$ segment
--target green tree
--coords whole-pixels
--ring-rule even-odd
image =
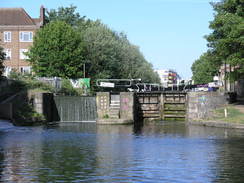
[[[47,22],[58,21],[63,21],[72,26],[76,26],[80,24],[85,18],[85,16],[81,17],[80,14],[75,12],[75,11],[77,7],[72,5],[69,6],[71,7],[59,7],[58,10],[52,9],[49,11],[47,11],[47,18],[46,16]]]
[[[119,48],[118,41],[116,41],[114,33],[106,26],[104,25],[100,25],[96,26],[92,26],[86,29],[84,33],[84,41],[86,49],[86,60],[87,58],[86,67],[89,78],[90,77],[95,79],[100,78],[116,78],[118,73],[118,56]]]
[[[36,75],[46,77],[53,77],[55,76],[65,78],[78,78],[83,76],[84,54],[84,46],[82,40],[82,34],[74,30],[71,26],[64,22],[60,21],[53,21],[48,24],[43,28],[38,31],[34,39],[33,45],[29,51],[28,55],[29,57],[28,61],[32,64],[32,68]]]
[[[80,29],[82,26],[82,29],[89,27],[92,24],[96,23],[98,21],[93,21],[87,18],[85,17],[87,16],[82,16],[77,12],[76,11],[76,6],[71,5],[68,7],[59,7],[57,10],[53,9],[49,10],[51,11],[47,11],[46,22],[59,21],[63,21],[75,28],[79,27]]]
[[[210,78],[212,78],[222,64],[229,64],[237,69],[229,75],[235,80],[239,78],[244,76],[244,10],[244,0],[222,0],[221,2],[211,3],[214,9],[215,13],[214,20],[210,22],[209,28],[213,30],[209,35],[205,36],[208,42],[209,50],[205,53],[197,60],[193,63],[192,67],[193,75],[193,79],[198,83],[206,83],[210,81]]]
[[[205,84],[213,81],[213,76],[217,74],[219,69],[219,66],[220,64],[216,58],[211,52],[206,52],[208,53],[204,53],[199,59],[194,62],[191,68],[192,70],[193,75],[192,79],[194,80],[195,84]]]
[[[87,63],[87,71],[90,77],[94,79],[110,78],[117,79],[123,78],[124,79],[129,79],[142,78],[144,82],[159,82],[159,78],[157,74],[152,70],[152,65],[147,62],[144,57],[140,52],[138,47],[131,44],[123,33],[118,33],[112,30],[102,23],[97,22],[88,28],[84,30],[84,42],[86,47],[87,55],[86,53]]]
[[[4,71],[3,61],[5,60],[5,52],[4,54],[3,49],[4,48],[0,47],[0,75],[1,77]]]
[[[102,23],[98,20],[94,21],[88,19],[87,20],[85,16],[81,17],[79,13],[76,13],[76,7],[72,5],[69,7],[61,7],[56,10],[53,9],[48,12],[47,20],[51,23],[57,21],[63,21],[72,26],[74,31],[79,32],[81,37],[80,41],[84,44],[84,51],[82,54],[86,70],[86,77],[90,77],[93,81],[97,79],[102,79],[107,78],[115,79],[125,78],[123,79],[134,78],[142,78],[144,82],[159,82],[159,78],[157,74],[152,70],[152,65],[148,63],[140,51],[138,47],[130,43],[127,38],[125,34],[116,32],[112,30],[107,26]]]
[[[218,62],[226,63],[239,68],[234,71],[240,74],[244,74],[244,0],[223,0],[217,3],[212,3],[214,9],[216,13],[214,18],[209,27],[214,31],[210,35],[206,36],[207,42],[208,40],[208,45],[218,58]]]

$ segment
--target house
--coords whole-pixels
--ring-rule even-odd
[[[4,51],[6,55],[6,60],[4,61],[5,71],[3,75],[8,76],[10,72],[14,70],[23,73],[31,73],[31,67],[26,60],[27,56],[23,53],[27,52],[30,47],[33,43],[33,38],[37,30],[41,28],[44,24],[44,17],[45,10],[43,6],[41,6],[40,11],[40,18],[31,18],[26,12],[23,8],[0,8],[0,46],[4,48]]]
[[[219,85],[221,86],[223,91],[228,92],[236,92],[239,97],[244,97],[244,81],[243,77],[241,78],[235,80],[237,81],[231,81],[229,77],[228,76],[232,71],[233,73],[236,69],[240,69],[239,68],[238,66],[232,66],[229,64],[224,64],[220,66],[219,73],[219,80],[221,84]]]

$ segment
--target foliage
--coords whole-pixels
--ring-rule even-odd
[[[12,82],[10,86],[10,91],[15,93],[19,92],[23,90],[37,90],[45,92],[54,92],[55,90],[52,86],[46,83],[44,83],[36,79],[31,75],[27,74],[24,74],[24,75],[17,72],[11,72],[8,78],[12,80]]]
[[[83,77],[83,65],[86,68],[85,73],[86,77],[90,77],[93,85],[96,79],[114,78],[119,79],[138,78],[142,78],[143,82],[159,82],[160,80],[157,74],[153,70],[152,65],[148,63],[140,51],[138,47],[130,43],[125,35],[112,30],[98,20],[92,21],[81,16],[75,12],[76,7],[71,5],[70,7],[61,7],[56,10],[49,10],[47,18],[49,22],[42,30],[37,33],[34,39],[34,44],[28,55],[34,71],[38,76],[58,76],[64,78],[74,78]]]
[[[33,107],[29,104],[27,103],[23,103],[21,107],[22,108],[19,108],[17,112],[16,117],[17,118],[19,122],[17,122],[17,124],[20,123],[23,125],[23,124],[28,125],[28,123],[39,122],[44,122],[45,120],[45,119],[44,115],[41,114],[35,111]]]
[[[75,12],[76,8],[76,6],[70,5],[70,7],[59,7],[58,10],[52,9],[49,11],[47,11],[48,16],[46,18],[47,22],[58,21],[63,21],[72,26],[76,26],[80,25],[85,22],[85,16],[81,17],[80,14]]]
[[[56,92],[54,87],[47,83],[40,81],[33,76],[28,74],[24,74],[24,75],[17,72],[11,72],[9,76],[10,81],[11,79],[11,84],[8,88],[6,92],[15,93],[17,93],[24,90],[29,90],[41,92],[49,92],[53,93]],[[77,88],[73,88],[71,82],[67,79],[62,79],[61,89],[56,93],[60,94],[80,96],[84,94],[84,91],[81,89]]]
[[[0,75],[1,77],[4,71],[3,61],[5,60],[5,52],[4,54],[3,49],[4,48],[0,47]]]
[[[199,58],[199,59],[194,62],[191,68],[193,73],[193,77],[192,79],[194,80],[195,84],[203,84],[208,83],[212,81],[213,81],[213,76],[217,74],[218,72],[219,67],[220,63],[213,59],[215,59],[215,58],[213,54],[209,52],[205,53]]]
[[[109,119],[109,115],[107,114],[106,114],[102,117],[105,119]]]
[[[208,42],[209,42],[208,46],[215,51],[218,58],[229,64],[233,66],[237,66],[240,68],[237,71],[240,73],[244,73],[244,20],[244,2],[241,0],[222,0],[221,2],[212,4],[216,13],[214,20],[210,24],[210,28],[214,31],[206,37]]]
[[[79,92],[74,88],[73,87],[71,83],[68,79],[63,79],[62,82],[62,86],[60,91],[58,92],[66,95],[74,96],[72,95],[79,95]]]
[[[224,63],[229,64],[238,69],[235,69],[235,73],[232,73],[236,80],[239,77],[244,74],[244,20],[243,22],[244,14],[244,4],[243,0],[223,0],[220,2],[212,3],[213,8],[216,13],[214,17],[214,20],[210,22],[210,27],[213,31],[212,33],[205,37],[208,42],[209,51],[212,53],[213,59],[209,57],[209,62],[215,62],[208,65],[209,67],[215,66],[219,66]],[[202,75],[197,72],[204,72],[201,70],[195,70],[193,73],[193,77],[197,77],[196,75]],[[201,58],[197,61],[199,64],[199,60],[203,60]],[[209,69],[214,71],[214,68]],[[204,71],[207,71],[206,67]],[[203,61],[203,63],[207,63]]]
[[[84,42],[86,49],[86,69],[89,77],[93,79],[105,79],[103,78],[115,79],[124,78],[122,79],[141,78],[145,82],[159,82],[159,78],[157,74],[152,70],[152,65],[148,63],[140,52],[138,47],[131,44],[128,40],[124,34],[113,31],[105,25],[101,23],[97,23],[84,30]]]
[[[43,28],[39,30],[34,38],[33,46],[31,48],[28,54],[29,59],[28,60],[32,65],[33,70],[37,76],[46,77],[51,77],[74,78],[79,78],[83,76],[83,72],[84,58],[83,59],[84,52],[83,43],[81,39],[82,35],[76,31],[69,25],[64,22],[59,21],[55,21],[49,23]]]

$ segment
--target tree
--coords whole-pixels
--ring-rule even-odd
[[[0,47],[0,75],[1,77],[4,71],[3,61],[5,60],[5,52],[4,54],[3,49],[4,48]]]
[[[28,61],[32,64],[32,68],[36,75],[44,77],[53,77],[55,76],[65,78],[78,78],[83,76],[84,56],[84,46],[82,40],[82,35],[78,32],[74,30],[71,26],[64,22],[60,21],[53,21],[48,24],[43,28],[38,31],[34,39],[33,45],[29,51],[28,56],[29,57]]]
[[[119,46],[117,41],[116,41],[114,33],[110,31],[108,27],[104,25],[99,25],[97,26],[92,26],[86,29],[84,33],[84,41],[86,49],[86,56],[87,62],[86,66],[89,77],[97,79],[100,78],[112,78],[116,77],[116,74],[120,74],[117,72],[119,67],[118,62],[118,58]]]
[[[90,77],[94,79],[102,78],[118,79],[122,78],[125,79],[129,79],[142,78],[144,82],[159,82],[159,78],[157,74],[152,70],[152,65],[147,62],[144,57],[140,52],[138,47],[131,44],[123,33],[118,33],[112,30],[102,23],[97,22],[88,28],[84,30],[84,41],[87,53],[86,55],[87,61],[86,67]]]
[[[107,26],[102,23],[98,20],[94,21],[88,19],[87,20],[85,16],[81,17],[80,14],[75,12],[76,7],[71,5],[70,7],[61,7],[57,10],[51,9],[48,13],[47,21],[51,23],[57,21],[63,21],[73,27],[73,30],[80,34],[80,40],[84,48],[82,54],[86,70],[86,77],[90,77],[93,81],[97,79],[103,79],[107,78],[114,79],[120,79],[139,78],[146,79],[143,81],[154,82],[160,82],[158,75],[152,70],[152,65],[148,63],[142,54],[137,46],[131,44],[128,40],[125,34],[116,32],[112,30]]]
[[[243,22],[244,14],[244,0],[222,0],[221,2],[211,3],[216,13],[212,22],[210,22],[209,28],[214,31],[205,37],[207,39],[209,48],[207,52],[203,54],[200,58],[193,63],[192,67],[193,75],[193,79],[198,83],[205,83],[210,81],[210,78],[212,78],[222,64],[229,64],[237,69],[228,76],[234,76],[231,78],[235,80],[244,76],[244,20]]]
[[[213,76],[217,74],[218,72],[220,63],[216,62],[219,60],[210,52],[206,52],[208,53],[204,53],[199,59],[194,62],[191,68],[193,73],[193,75],[192,79],[194,80],[195,84],[205,84],[210,82],[213,80]]]
[[[73,27],[77,28],[78,27],[82,27],[83,29],[89,27],[89,25],[94,23],[98,21],[95,21],[95,22],[91,20],[86,18],[86,16],[82,16],[77,12],[76,11],[76,6],[71,5],[68,7],[59,7],[57,10],[53,9],[49,10],[51,11],[47,11],[46,22],[59,21],[63,21],[72,26]]]
[[[52,9],[49,11],[47,11],[47,16],[48,14],[47,18],[46,16],[47,22],[56,21],[63,21],[72,26],[78,25],[85,17],[80,17],[80,15],[79,13],[75,13],[76,7],[77,6],[70,5],[70,7],[59,7],[58,10]]]
[[[217,3],[212,3],[213,6],[216,13],[214,18],[209,27],[214,31],[210,35],[206,36],[210,50],[212,50],[218,58],[218,62],[226,63],[231,65],[237,68],[239,68],[234,71],[243,75],[244,73],[244,15],[244,0],[223,0]]]

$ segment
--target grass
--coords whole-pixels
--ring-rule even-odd
[[[228,105],[230,106],[223,107],[215,110],[213,114],[213,118],[212,116],[211,120],[215,120],[219,121],[228,122],[244,124],[244,112],[240,111],[236,106],[232,106]],[[227,109],[227,117],[225,117],[225,113],[224,110]]]

